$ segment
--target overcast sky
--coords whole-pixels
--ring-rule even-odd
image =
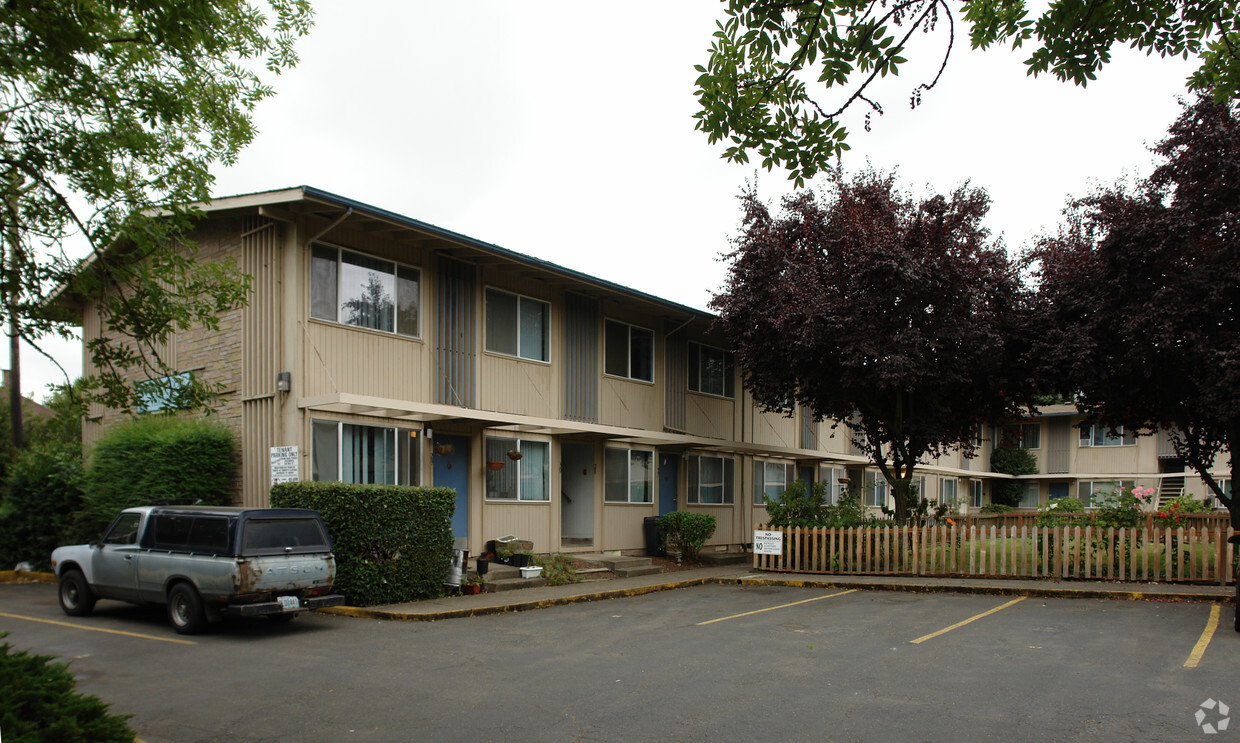
[[[722,5],[714,0],[633,0],[623,3],[384,0],[316,3],[316,26],[300,45],[300,66],[273,80],[277,95],[262,104],[255,118],[261,133],[232,168],[215,168],[217,196],[310,185],[703,310],[722,282],[726,268],[718,259],[739,224],[738,193],[756,176],[760,195],[774,202],[791,187],[783,174],[730,163],[694,127],[693,64],[703,64]],[[1028,78],[1021,63],[1029,52],[971,51],[962,33],[941,81],[916,110],[909,110],[909,92],[937,69],[944,37],[924,39],[930,46],[874,94],[886,110],[865,133],[860,109],[852,119],[845,168],[898,168],[902,183],[919,194],[947,191],[967,180],[988,190],[994,203],[988,223],[1013,253],[1056,225],[1067,197],[1086,195],[1094,185],[1148,174],[1153,159],[1146,147],[1161,138],[1178,113],[1190,64],[1116,49],[1113,61],[1086,90],[1048,77]],[[42,400],[50,383],[64,381],[55,367],[29,350],[23,351],[23,391]],[[81,344],[47,344],[73,377],[81,373]]]

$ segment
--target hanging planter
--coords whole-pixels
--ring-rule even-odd
[[[447,456],[453,453],[454,449],[453,445],[449,444],[439,444],[434,447],[435,453],[441,456]]]
[[[519,451],[514,449],[515,450],[509,450],[507,453],[508,458],[514,461],[522,460],[524,454]]]
[[[488,469],[492,471],[499,471],[504,467],[505,463],[502,461],[488,461],[487,464]]]

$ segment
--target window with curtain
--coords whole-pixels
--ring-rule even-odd
[[[486,473],[486,498],[496,500],[545,502],[550,500],[549,467],[550,446],[548,442],[498,437],[486,437],[485,442],[486,462],[498,462],[504,465],[498,469],[492,469],[488,466]],[[511,451],[520,452],[520,459],[514,460],[507,455]]]
[[[687,479],[688,485],[687,502],[691,504],[725,505],[734,503],[735,475],[735,463],[732,457],[723,457],[692,455],[687,458]]]
[[[762,504],[778,497],[795,478],[795,465],[787,462],[765,461],[755,461],[754,472],[755,476],[754,491],[755,503]]]
[[[605,483],[605,501],[620,503],[651,503],[653,499],[653,452],[644,450],[613,448],[606,448],[604,457]]]
[[[413,429],[364,425],[325,420],[313,420],[311,435],[311,476],[314,481],[335,481],[362,484],[420,485],[420,433]]]

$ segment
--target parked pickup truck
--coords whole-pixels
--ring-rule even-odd
[[[287,620],[304,611],[344,603],[344,596],[330,593],[336,572],[330,537],[318,512],[305,509],[268,509],[200,506],[186,507],[143,506],[122,511],[96,543],[54,549],[50,560],[59,579],[59,598],[62,609],[71,616],[89,615],[99,597],[141,604],[166,604],[169,620],[178,633],[193,634],[225,615],[267,616],[275,620]]]

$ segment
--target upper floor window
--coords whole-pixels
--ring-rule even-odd
[[[485,294],[485,317],[486,325],[485,346],[487,351],[538,361],[548,361],[548,331],[550,307],[547,302],[495,289],[487,288]]]
[[[692,455],[687,458],[687,481],[688,485],[687,502],[691,504],[732,504],[734,500],[734,487],[735,463],[733,458]]]
[[[605,351],[604,370],[607,375],[649,382],[653,382],[654,356],[654,336],[653,331],[613,320],[605,320]]]
[[[185,407],[183,395],[190,391],[193,382],[191,373],[185,372],[179,374],[153,379],[143,380],[133,386],[140,400],[135,410],[139,413],[148,413],[169,410],[178,410]]]
[[[418,269],[322,244],[312,246],[311,271],[311,317],[365,328],[415,337],[419,335],[419,313],[420,273]]]
[[[606,448],[605,453],[605,501],[625,503],[651,503],[653,499],[653,452],[649,451],[617,448]]]
[[[1121,427],[1116,427],[1114,436],[1108,426],[1096,424],[1084,426],[1080,429],[1079,446],[1084,447],[1120,446],[1125,445],[1136,445],[1136,434],[1130,431],[1126,431]]]
[[[1039,423],[1025,423],[1020,424],[1004,426],[1002,432],[1002,442],[1005,447],[1027,449],[1040,449],[1040,431],[1041,427]]]
[[[486,461],[503,463],[499,469],[488,468],[486,472],[486,498],[515,501],[550,501],[550,447],[549,442],[497,437],[486,437],[485,442]]]
[[[688,345],[688,356],[689,390],[730,398],[734,397],[734,362],[732,353],[690,341]]]
[[[779,496],[795,478],[795,464],[782,462],[756,460],[754,470],[754,492],[755,502],[759,504],[765,503]]]

